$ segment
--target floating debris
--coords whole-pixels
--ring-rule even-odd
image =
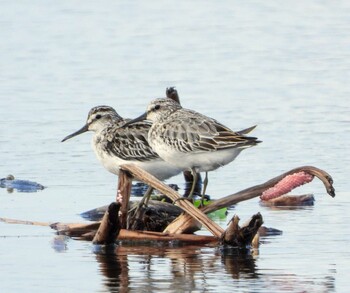
[[[36,182],[25,180],[15,179],[14,175],[9,175],[5,178],[0,179],[0,187],[3,188],[7,188],[8,193],[12,193],[15,188],[18,192],[36,192],[45,188],[44,186]]]

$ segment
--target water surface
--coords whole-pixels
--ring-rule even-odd
[[[350,238],[347,225],[350,200],[349,170],[350,92],[350,32],[350,4],[346,1],[283,1],[206,1],[155,1],[151,3],[139,1],[110,1],[103,4],[92,2],[3,1],[0,10],[2,44],[0,48],[0,146],[0,178],[13,173],[17,178],[36,181],[46,186],[45,190],[35,193],[10,193],[0,188],[0,217],[47,222],[82,222],[79,213],[114,201],[117,179],[99,165],[90,147],[91,134],[86,134],[62,144],[61,139],[82,126],[91,107],[102,104],[112,105],[124,117],[134,117],[142,113],[151,98],[164,96],[165,87],[176,86],[185,106],[214,117],[235,130],[259,124],[254,133],[264,143],[242,153],[235,162],[209,175],[208,193],[217,198],[265,181],[292,168],[303,165],[312,165],[324,169],[333,176],[337,193],[334,199],[326,195],[323,185],[318,180],[300,189],[300,193],[314,193],[316,201],[313,207],[290,210],[261,207],[257,199],[238,204],[225,220],[218,220],[223,228],[235,212],[243,221],[260,210],[267,226],[283,230],[283,235],[264,239],[259,251],[247,256],[207,247],[118,247],[116,252],[97,251],[90,243],[58,238],[48,227],[0,224],[0,292],[113,292],[125,290],[147,292],[159,290],[163,292],[223,292],[229,290],[241,292],[347,292],[349,284]],[[182,175],[168,181],[183,187]]]

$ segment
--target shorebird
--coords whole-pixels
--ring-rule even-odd
[[[108,171],[114,174],[118,175],[120,165],[130,163],[134,164],[151,174],[160,180],[164,180],[181,173],[181,169],[161,159],[148,143],[147,139],[149,130],[151,126],[151,122],[147,121],[136,123],[125,128],[119,128],[131,119],[124,119],[111,106],[96,106],[89,111],[86,123],[81,129],[65,137],[62,141],[63,142],[71,138],[88,131],[93,131],[94,135],[92,139],[92,147],[97,158]],[[147,204],[153,189],[149,186],[143,198],[140,202],[138,210],[143,204]]]
[[[169,178],[181,172],[179,168],[166,162],[158,156],[156,152],[151,148],[147,141],[148,134],[151,124],[149,121],[143,121],[129,126],[125,128],[119,128],[131,119],[124,119],[111,106],[96,106],[89,111],[86,123],[81,129],[65,137],[62,141],[63,142],[71,138],[88,131],[93,131],[94,135],[92,141],[92,147],[98,159],[107,170],[112,173],[118,175],[119,171],[119,166],[123,164],[132,163],[138,166],[159,179],[164,180]]]
[[[201,172],[206,173],[202,195],[204,196],[208,181],[208,172],[223,166],[233,161],[239,154],[244,149],[254,146],[260,142],[257,138],[244,135],[256,127],[255,126],[239,131],[235,132],[214,119],[189,109],[182,108],[180,104],[168,98],[160,98],[152,101],[148,106],[146,112],[139,117],[128,122],[122,127],[129,127],[133,124],[147,119],[153,122],[148,134],[148,142],[155,152],[165,161],[183,170],[191,170],[194,176],[194,180],[190,196],[193,194],[193,189],[197,179],[196,173]]]
[[[192,193],[196,194],[200,194],[201,192],[202,180],[201,175],[200,173],[196,174],[195,173],[196,178],[196,182],[194,182],[194,176],[193,176],[191,171],[187,170],[184,170],[183,173],[185,181],[185,192],[183,196],[184,197],[188,197],[191,192],[193,189]],[[181,104],[179,96],[177,91],[175,87],[168,87],[170,88],[166,88],[166,97],[171,99],[175,101],[180,104]],[[195,183],[195,186],[193,186],[193,183]]]

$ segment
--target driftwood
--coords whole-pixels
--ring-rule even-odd
[[[241,227],[239,225],[239,218],[236,214],[230,222],[225,232],[223,233],[221,241],[223,244],[227,244],[231,246],[238,247],[245,247],[251,244],[253,240],[259,229],[263,223],[263,219],[260,213],[258,213],[251,218],[246,224]],[[255,246],[259,245],[256,242]]]
[[[209,245],[207,244],[217,245],[222,244],[237,247],[244,247],[249,246],[262,223],[262,217],[259,212],[251,218],[246,224],[241,227],[238,226],[239,217],[235,215],[232,221],[235,223],[233,230],[231,224],[219,239],[213,236],[186,234],[174,234],[146,231],[133,231],[122,229],[119,231],[119,235],[115,236],[118,241],[129,241],[148,242],[152,241],[167,242],[180,241],[181,243],[203,245]],[[115,238],[107,242],[102,239],[108,238],[108,229],[100,228],[106,226],[103,221],[107,221],[105,216],[100,225],[100,223],[81,225],[83,224],[68,224],[52,225],[52,228],[56,229],[59,234],[69,236],[78,239],[86,240],[90,241],[96,238],[96,228],[100,227],[98,230],[101,234],[99,237],[100,241],[94,244],[109,244],[114,242]],[[101,233],[107,233],[104,235]]]
[[[250,243],[248,242],[235,242],[235,237],[242,240],[241,236],[236,237],[234,233],[230,233],[229,227],[226,231],[225,241],[221,240],[216,237],[212,236],[188,234],[174,234],[145,231],[132,231],[124,229],[120,229],[119,234],[114,236],[117,238],[109,241],[102,241],[104,237],[108,236],[108,231],[105,236],[100,235],[99,237],[100,241],[95,244],[108,244],[113,243],[117,240],[126,242],[130,241],[145,242],[150,242],[154,241],[167,243],[172,242],[179,242],[187,245],[191,244],[196,245],[207,245],[216,246],[220,244],[228,244],[236,246],[236,243]],[[57,223],[27,221],[4,218],[0,218],[0,221],[11,224],[37,225],[42,226],[49,226],[53,229],[56,230],[59,235],[65,235],[80,240],[93,241],[98,231],[101,233],[105,233],[109,229],[100,228],[106,225],[100,222],[85,224],[87,223]],[[256,218],[259,218],[260,213],[252,217],[248,222],[250,226],[245,225],[241,228],[236,229],[238,234],[246,234],[246,231],[253,231],[257,228]],[[283,234],[281,231],[264,227],[260,227],[259,232],[262,236],[277,235]],[[255,237],[252,241],[252,247],[258,247],[257,243],[254,244],[254,239],[258,241],[258,237]],[[234,216],[235,221],[239,220],[237,216]]]
[[[53,223],[47,222],[30,221],[26,220],[22,220],[12,219],[0,217],[0,221],[5,223],[12,224],[32,225],[39,226],[49,226],[53,225]]]
[[[63,234],[80,239],[92,240],[97,244],[106,244],[113,243],[116,239],[126,241],[178,241],[186,243],[201,244],[211,244],[216,245],[220,244],[242,247],[258,242],[257,233],[263,221],[262,217],[259,213],[255,215],[248,222],[248,224],[241,227],[238,224],[239,219],[236,215],[232,220],[229,226],[225,231],[203,213],[208,213],[260,195],[266,190],[280,181],[287,175],[302,171],[310,174],[319,178],[324,184],[328,193],[333,197],[335,196],[332,179],[330,175],[322,170],[310,166],[306,166],[293,169],[264,183],[225,197],[215,201],[211,204],[200,209],[195,208],[189,201],[180,199],[182,198],[177,192],[144,171],[132,165],[122,165],[120,173],[118,186],[119,192],[123,198],[121,206],[122,213],[120,217],[117,216],[120,205],[117,199],[117,203],[112,203],[105,215],[102,223],[98,222],[87,224],[74,224],[51,223],[23,221],[0,218],[0,220],[9,223],[48,226],[57,230],[59,234]],[[131,181],[133,177],[148,184],[162,192],[184,211],[172,224],[168,226],[165,233],[138,231],[132,231],[121,229],[119,224],[126,224],[126,217],[129,205],[129,200],[131,188]],[[182,234],[190,229],[196,228],[198,223],[202,223],[214,236],[205,236]]]
[[[97,231],[92,240],[93,244],[110,244],[114,243],[116,238],[119,234],[120,228],[121,230],[120,219],[118,213],[121,205],[117,202],[114,202],[109,205],[108,209],[105,213],[105,214]]]
[[[181,196],[175,191],[138,167],[131,165],[122,165],[119,176],[120,179],[119,186],[123,186],[120,182],[126,182],[130,181],[130,174],[140,180],[159,190],[172,200],[187,213],[201,223],[207,227],[214,237],[210,238],[194,235],[179,235],[171,233],[140,232],[134,233],[127,230],[120,230],[120,221],[116,214],[118,212],[120,204],[118,202],[110,205],[108,210],[105,214],[96,234],[92,231],[87,230],[92,227],[89,224],[84,232],[83,226],[77,226],[70,229],[63,228],[68,231],[67,235],[78,237],[85,239],[89,239],[93,236],[93,243],[98,244],[108,244],[113,243],[116,237],[120,240],[127,234],[128,239],[136,239],[144,241],[146,240],[169,241],[180,240],[184,242],[198,243],[199,242],[203,243],[217,241],[222,238],[222,244],[227,244],[239,247],[249,245],[262,223],[262,218],[260,214],[254,216],[255,219],[259,217],[260,221],[258,225],[255,220],[249,222],[249,228],[243,227],[242,229],[238,227],[238,220],[236,227],[237,233],[232,233],[232,229],[226,232],[198,209],[193,206],[188,200],[182,200]],[[128,206],[128,202],[130,195],[125,193],[132,191],[130,188],[120,189],[117,200],[122,196],[122,206]],[[60,227],[56,224],[55,228]],[[61,229],[59,232],[64,233]],[[248,229],[250,233],[247,233]]]
[[[124,172],[122,176],[119,176],[118,183],[116,201],[118,201],[118,197],[119,193],[123,196],[123,200],[121,206],[120,213],[121,211],[120,220],[120,224],[121,228],[126,228],[127,222],[127,218],[129,206],[129,201],[131,193],[132,182],[132,178],[129,173],[125,172]]]
[[[333,197],[335,196],[332,177],[326,172],[322,170],[312,166],[304,166],[295,168],[269,180],[264,183],[248,188],[238,192],[219,199],[215,201],[211,204],[202,208],[201,211],[205,213],[209,213],[215,211],[224,207],[228,207],[242,201],[248,200],[259,196],[266,190],[271,187],[275,185],[285,177],[288,175],[303,171],[312,175],[320,179],[323,183],[325,187],[328,194]],[[188,214],[183,214],[178,218],[166,228],[164,232],[171,233],[184,233],[198,229],[198,222],[193,221],[193,219]]]
[[[197,220],[194,221],[192,217],[192,203],[190,208],[182,204],[190,202],[177,200],[180,196],[172,189],[157,180],[139,168],[129,165],[125,165],[121,171],[120,175],[122,183],[127,181],[123,177],[130,175],[124,172],[125,169],[138,179],[143,181],[164,193],[187,212],[183,214],[174,221],[180,229],[176,230],[176,233],[167,232],[163,233],[148,232],[121,230],[117,240],[131,240],[146,241],[150,240],[165,241],[179,241],[205,244],[209,242],[214,242],[220,238],[222,243],[240,247],[244,247],[255,241],[255,246],[259,239],[255,237],[262,224],[262,218],[260,214],[254,215],[247,225],[239,227],[238,223],[239,219],[237,215],[234,217],[226,231],[222,231],[219,237],[213,233],[215,237],[211,237],[203,239],[196,235],[184,235],[178,232],[183,232],[190,227],[193,231],[193,226],[197,226],[197,222],[203,220],[197,216]],[[328,193],[332,196],[335,196],[330,175],[323,171],[314,167],[306,166],[293,169],[262,184],[249,188],[237,193],[223,198],[216,201],[212,204],[203,208],[202,211],[208,213],[226,206],[261,195],[267,189],[276,184],[287,175],[302,171],[307,172],[319,178],[324,184]],[[94,237],[95,231],[90,229],[94,226],[87,225],[85,230],[81,225],[75,226],[73,225],[62,231],[62,225],[60,232],[70,236],[90,240]],[[210,227],[215,226],[211,220],[204,217],[204,222]],[[171,230],[172,224],[165,230]],[[122,203],[126,204],[124,198]],[[126,198],[129,198],[126,193]]]
[[[143,170],[134,165],[130,164],[127,164],[120,166],[120,170],[119,177],[127,176],[125,170],[138,180],[142,181],[163,193],[169,198],[173,201],[188,214],[195,219],[205,226],[214,236],[220,238],[224,231],[219,225],[214,222],[198,209],[188,200],[183,200],[181,196],[175,191],[165,184]],[[123,201],[125,200],[124,198],[125,194],[121,192],[123,197]]]
[[[173,234],[157,232],[145,231],[133,231],[125,229],[120,229],[119,233],[116,237],[117,240],[126,241],[145,241],[143,242],[156,241],[166,242],[173,241],[179,241],[187,243],[200,244],[202,245],[210,243],[217,243],[220,241],[217,237],[201,235],[181,234]],[[97,222],[93,224],[83,224],[65,223],[67,224],[57,223],[50,227],[57,230],[58,234],[67,236],[78,239],[92,241],[95,236],[97,230],[102,222]]]

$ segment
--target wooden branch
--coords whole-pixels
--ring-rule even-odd
[[[179,241],[187,243],[200,244],[204,245],[210,243],[218,244],[219,242],[218,237],[200,235],[178,234],[170,234],[157,232],[143,231],[134,231],[123,229],[121,229],[117,238],[117,240],[128,241],[159,241],[164,242],[175,241]],[[95,226],[101,223],[94,223],[95,227],[95,230],[91,229],[92,228],[91,224],[69,224],[59,223],[51,228],[53,229],[60,228],[58,231],[59,234],[66,235],[75,238],[91,241],[95,236],[97,227]]]
[[[239,217],[233,218],[231,225],[224,233],[222,228],[216,224],[203,214],[202,211],[207,213],[260,195],[267,189],[275,185],[286,176],[294,173],[303,171],[319,178],[325,186],[328,193],[333,197],[336,195],[333,187],[333,181],[330,175],[322,170],[310,166],[306,166],[293,169],[262,184],[254,186],[216,201],[212,204],[205,207],[200,211],[187,201],[180,200],[180,195],[172,189],[141,169],[131,165],[123,165],[120,174],[119,189],[124,192],[127,200],[121,202],[124,206],[125,210],[124,214],[127,214],[131,183],[131,178],[125,173],[130,172],[133,176],[165,194],[187,213],[173,221],[178,224],[176,229],[171,225],[168,226],[167,231],[172,229],[176,232],[168,233],[146,232],[136,231],[120,230],[118,240],[162,241],[179,241],[198,244],[217,243],[221,235],[224,242],[232,245],[243,246],[251,242],[262,223],[262,218],[259,213],[253,217],[247,226],[240,228],[238,225]],[[109,213],[112,218],[109,218],[106,212],[104,223],[78,224],[47,223],[30,221],[23,221],[10,219],[0,218],[0,221],[11,223],[33,225],[49,226],[59,231],[59,233],[82,239],[94,239],[95,243],[109,243],[114,242],[116,234],[120,228],[109,228],[108,224],[118,218],[115,216],[118,212],[116,206],[120,207],[118,203],[114,203],[110,206]],[[185,231],[189,228],[193,227],[193,218],[205,225],[214,236],[206,236],[174,234]],[[99,233],[95,233],[99,227]]]
[[[248,200],[261,195],[267,189],[274,186],[285,177],[288,175],[303,171],[319,178],[323,183],[325,187],[328,194],[333,197],[335,196],[332,177],[326,172],[322,170],[312,166],[304,166],[295,168],[269,180],[263,183],[243,190],[238,192],[219,199],[201,209],[205,214],[215,211],[224,207],[228,207],[242,201]],[[167,227],[163,232],[170,233],[187,233],[187,231],[193,231],[197,224],[192,218],[185,214],[182,214]]]
[[[219,242],[217,237],[201,235],[189,234],[169,234],[157,232],[141,231],[133,231],[122,229],[119,235],[118,240],[129,240],[159,241],[179,241],[187,243],[200,244],[204,245],[210,243],[216,244]]]
[[[118,230],[110,229],[108,222],[112,219],[118,219],[116,216],[118,208],[117,207],[118,203],[113,203],[109,206],[109,210],[106,213],[102,222],[88,223],[54,223],[50,225],[52,229],[55,229],[61,235],[66,235],[70,237],[82,240],[93,241],[94,244],[108,244],[113,243],[117,240],[124,241],[151,242],[153,241],[160,242],[168,242],[179,241],[182,243],[197,245],[209,245],[216,246],[220,244],[220,240],[218,237],[202,235],[186,234],[174,234],[145,231],[132,231],[124,229],[119,230],[119,235],[116,235]],[[48,226],[50,224],[45,222],[45,225],[41,222],[26,221],[3,218],[0,218],[0,220],[7,223]],[[231,233],[231,239],[235,236]],[[228,235],[227,231],[224,235]],[[240,235],[238,235],[239,240]]]
[[[222,239],[222,244],[226,244],[231,246],[244,248],[251,245],[253,240],[255,236],[258,232],[263,223],[263,219],[260,213],[255,214],[257,215],[253,215],[251,219],[245,224],[241,228],[239,225],[239,218],[236,214],[230,222],[228,227],[223,234]],[[258,245],[255,242],[254,245]]]
[[[273,207],[274,206],[278,207],[287,206],[300,206],[309,205],[307,206],[313,205],[313,204],[315,200],[314,196],[311,194],[303,194],[305,195],[300,195],[296,196],[288,195],[267,200],[262,200],[260,205]]]
[[[161,182],[153,176],[141,169],[134,165],[128,164],[119,166],[121,171],[127,171],[131,173],[133,177],[137,178],[138,180],[142,181],[163,193],[164,194],[173,201],[188,214],[195,219],[203,224],[213,235],[220,238],[224,230],[217,224],[214,222],[193,205],[192,203],[186,200],[181,200],[181,196],[175,191],[165,184]]]
[[[217,200],[213,203],[203,208],[203,212],[208,213],[215,211],[224,207],[230,206],[242,201],[248,200],[261,195],[264,191],[271,187],[275,185],[285,177],[288,175],[303,171],[319,178],[323,183],[325,187],[328,194],[333,197],[335,196],[332,177],[324,171],[315,167],[309,166],[303,166],[301,167],[295,168],[280,175],[269,180],[264,183],[248,188],[236,193],[222,198]]]
[[[132,177],[129,173],[124,171],[120,171],[118,177],[118,185],[117,196],[118,198],[118,193],[123,197],[122,204],[120,210],[120,220],[119,218],[121,228],[126,228],[127,223],[128,209],[131,191],[132,183]],[[116,201],[118,201],[117,198]]]
[[[95,234],[100,225],[101,222],[87,223],[89,224],[83,223],[64,223],[58,222],[51,225],[50,226],[50,227],[58,232],[58,234],[65,235],[72,237],[79,237],[83,234],[92,232]],[[91,239],[92,240],[94,234]]]
[[[11,224],[20,224],[27,225],[44,226],[49,226],[53,224],[54,223],[44,222],[32,221],[20,220],[5,218],[0,217],[0,221],[3,222]]]
[[[118,217],[118,213],[121,205],[118,203],[113,202],[109,206],[94,237],[92,241],[94,245],[95,244],[104,244],[106,245],[114,243],[119,233],[121,227],[120,226],[119,218]]]

